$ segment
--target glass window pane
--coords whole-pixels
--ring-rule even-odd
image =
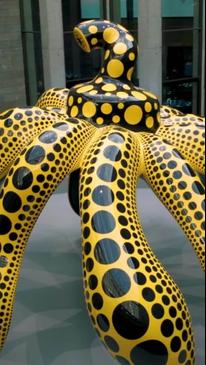
[[[94,0],[81,0],[81,11],[82,19],[87,19],[100,18],[101,11],[100,6],[100,1]]]
[[[162,5],[163,17],[193,17],[194,13],[194,0],[162,0]]]
[[[135,37],[137,37],[138,25],[138,1],[132,0],[121,0],[121,21],[122,25],[123,25],[135,35]]]
[[[173,102],[181,107],[186,108],[188,112],[194,112],[198,113],[198,98],[199,92],[198,88],[200,84],[201,72],[201,67],[200,63],[201,57],[201,29],[202,7],[202,0],[172,0],[162,0],[163,28],[163,79],[164,85],[163,102],[165,103],[172,98],[173,100],[176,92],[177,100]],[[171,87],[170,79],[175,81]],[[178,96],[180,92],[182,96]],[[178,82],[179,79],[181,83]]]
[[[188,77],[193,77],[193,30],[184,30],[180,31],[175,30],[172,32],[164,32],[163,37],[163,44],[164,48],[163,59],[163,79],[165,80],[170,79],[174,79]]]
[[[173,108],[177,108],[178,109],[184,113],[191,113],[193,106],[193,102],[194,96],[195,98],[198,93],[198,82],[186,81],[180,82],[182,81],[177,81],[177,82],[165,84],[163,87],[163,100],[164,104],[168,105]]]

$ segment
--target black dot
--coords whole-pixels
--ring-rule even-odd
[[[23,114],[19,113],[18,113],[14,115],[14,118],[17,120],[21,120],[23,118]]]
[[[32,191],[35,193],[39,193],[40,191],[40,186],[39,185],[35,185],[32,187]]]
[[[4,124],[6,128],[10,128],[12,126],[13,122],[13,120],[12,119],[8,119],[6,120],[5,120]]]
[[[9,236],[9,239],[12,241],[16,241],[18,236],[17,234],[13,232],[13,234],[12,232]]]
[[[168,361],[168,351],[164,344],[163,343],[159,341],[151,340],[152,341],[147,341],[142,343],[138,345],[132,350],[131,354],[131,358],[133,362],[134,365],[139,365],[141,362],[141,365],[150,365],[148,364],[155,365],[166,365]]]
[[[117,205],[117,207],[118,211],[122,213],[125,213],[126,209],[124,205],[120,203]]]
[[[162,334],[166,337],[171,337],[173,335],[174,331],[174,327],[173,323],[169,320],[165,320],[162,324],[161,329]]]
[[[45,163],[41,165],[41,167],[42,171],[46,172],[49,171],[49,164]]]
[[[13,245],[8,243],[9,244],[5,244],[4,247],[4,252],[8,254],[12,253],[14,249]]]
[[[45,150],[40,146],[34,146],[30,148],[26,154],[25,158],[28,163],[34,165],[41,163],[44,160],[45,156]]]
[[[200,195],[204,195],[205,194],[205,190],[203,186],[200,182],[196,181],[195,181],[192,186],[193,191],[198,194]]]
[[[0,215],[0,234],[3,235],[7,234],[7,233],[11,230],[12,224],[9,218],[4,215]]]
[[[119,174],[121,178],[125,178],[126,176],[126,172],[122,169],[120,169],[119,172]]]
[[[125,243],[123,247],[125,252],[128,254],[133,254],[135,250],[133,245],[129,243]]]
[[[84,213],[83,217],[82,218],[83,223],[85,224],[89,222],[90,216],[88,213]]]
[[[127,240],[131,238],[131,233],[126,229],[122,229],[121,232],[121,236],[125,239]]]
[[[132,301],[123,302],[123,303],[116,307],[113,314],[113,323],[115,328],[119,335],[127,339],[132,340],[136,340],[142,337],[147,331],[149,327],[149,317],[147,312],[145,308],[140,304]]]
[[[129,292],[131,286],[131,282],[129,276],[123,270],[117,269],[110,269],[104,276],[102,282],[103,289],[105,293],[109,296],[113,298],[117,298],[121,297],[125,295]]]
[[[3,205],[5,210],[10,213],[14,213],[18,211],[21,207],[22,203],[20,198],[17,194],[12,192],[7,192],[3,200]]]
[[[106,186],[98,186],[98,188],[97,186],[93,192],[92,197],[92,198],[95,203],[101,206],[107,206],[111,205],[114,201],[114,194],[111,189]]]
[[[156,283],[157,282],[157,278],[153,275],[152,276],[151,274],[150,279],[153,283]]]
[[[57,139],[57,134],[55,132],[51,131],[47,131],[43,133],[42,133],[40,137],[39,136],[39,140],[43,143],[50,144],[50,143],[54,143]]]
[[[184,323],[183,325],[183,320],[180,318],[178,318],[176,322],[176,326],[179,331],[180,331],[183,329]]]
[[[53,128],[63,131],[69,130],[68,129],[69,125],[65,123],[61,122],[59,123],[55,123],[57,124],[53,125]]]
[[[90,188],[86,188],[84,192],[84,196],[87,197],[90,195],[91,191],[91,189]]]
[[[103,299],[101,295],[97,293],[93,295],[92,300],[93,305],[95,309],[100,310],[102,309],[103,305]]]
[[[162,300],[165,305],[169,305],[170,304],[170,300],[168,296],[163,296]]]
[[[174,318],[177,316],[177,311],[175,307],[171,307],[169,310],[170,315],[173,319]]]
[[[122,216],[121,215],[118,219],[120,224],[124,226],[128,226],[128,219],[126,217]]]
[[[125,168],[127,168],[128,164],[126,160],[122,160],[121,163],[121,165]]]
[[[93,276],[90,276],[89,281],[89,286],[91,290],[95,290],[97,288],[98,284],[98,280],[96,276],[95,275],[91,275]]]
[[[168,152],[166,152],[163,156],[165,160],[166,158],[166,160],[171,158],[173,156]]]
[[[142,293],[143,296],[146,301],[151,302],[155,300],[155,295],[154,291],[150,288],[145,288]]]
[[[185,362],[187,358],[187,353],[184,349],[180,354],[179,357],[179,361],[181,364],[185,363]]]
[[[195,202],[191,202],[189,205],[189,207],[192,211],[193,210],[197,209],[197,204]]]
[[[203,218],[204,220],[204,214],[201,212],[196,212],[195,215],[195,219],[198,219],[196,220],[201,221]]]
[[[127,262],[129,267],[134,270],[138,269],[140,265],[138,260],[134,257],[130,257],[132,258],[129,258]]]
[[[13,179],[13,183],[16,188],[20,190],[25,190],[29,188],[32,184],[33,182],[33,177],[32,173],[28,168],[24,167],[19,167],[14,174]]]
[[[173,177],[178,180],[179,179],[183,178],[182,177],[182,172],[178,171],[176,171],[173,173]]]
[[[189,352],[190,351],[192,347],[192,344],[190,340],[187,344],[187,348]]]
[[[112,165],[108,164],[102,164],[98,169],[97,174],[100,179],[104,181],[111,182],[115,181],[117,178],[117,174],[116,170]]]
[[[139,285],[145,285],[147,280],[145,276],[145,275],[140,272],[139,272],[135,274],[134,277],[135,282]]]
[[[93,270],[94,266],[94,262],[90,257],[86,262],[86,267],[88,272],[91,272]]]
[[[90,228],[89,227],[85,227],[84,232],[83,230],[83,235],[86,240],[89,236],[90,234]]]
[[[89,255],[92,249],[92,247],[90,243],[88,242],[86,242],[84,247],[84,251],[86,255]]]
[[[92,227],[94,231],[100,233],[104,234],[112,232],[115,228],[116,222],[115,224],[115,220],[112,214],[106,211],[100,211],[96,213],[95,213],[93,217],[92,218]]]
[[[117,182],[119,188],[123,190],[125,189],[125,182],[122,180],[120,178]]]
[[[94,254],[97,261],[102,264],[111,264],[115,262],[119,259],[121,252],[119,247],[117,243],[114,241],[110,239],[104,239],[100,241],[99,241],[96,246],[95,249]]]
[[[180,190],[185,190],[187,187],[187,183],[184,181],[180,181],[182,182],[179,182],[178,186]]]
[[[101,314],[99,316],[98,314],[97,321],[97,322],[100,328],[103,332],[107,332],[109,330],[110,326],[110,325],[109,321],[105,315]]]
[[[32,114],[32,110],[26,110],[25,113],[27,116],[32,116],[33,112]]]
[[[184,195],[183,195],[186,200],[190,200],[192,198],[192,194],[189,192],[185,192]]]
[[[158,304],[154,304],[152,308],[152,312],[153,316],[157,319],[162,319],[164,315],[164,309],[162,305]]]
[[[122,201],[124,201],[124,197],[125,198],[123,193],[119,191],[118,190],[117,194],[116,194],[118,199]]]
[[[114,146],[109,146],[105,148],[104,152],[104,156],[108,159],[112,161],[118,161],[120,160],[122,155],[121,152],[118,147]]]
[[[163,293],[163,289],[161,285],[158,285],[155,287],[157,292],[161,294]]]
[[[176,353],[177,352],[180,350],[181,346],[181,341],[179,337],[174,337],[172,341],[171,342],[171,347],[172,351]]]
[[[111,337],[110,336],[106,336],[105,339],[104,339],[107,346],[111,351],[117,353],[119,350],[119,346],[117,342]]]
[[[108,136],[110,137],[108,137],[110,141],[117,143],[123,144],[125,140],[123,135],[122,135],[119,133],[113,133]]]
[[[50,161],[54,161],[55,159],[55,155],[53,153],[49,153],[47,156],[47,159]]]
[[[189,176],[195,177],[196,175],[196,174],[192,168],[187,164],[184,164],[182,168],[184,173]]]
[[[177,166],[177,162],[172,160],[172,162],[171,160],[168,164],[168,168],[171,169],[175,169]]]
[[[55,144],[55,146],[53,148],[55,152],[60,152],[61,150],[62,149],[60,144]]]
[[[4,256],[0,256],[0,268],[5,268],[8,264],[8,259]],[[3,284],[0,284],[0,289],[5,289],[6,285],[5,287],[5,284],[1,283]]]

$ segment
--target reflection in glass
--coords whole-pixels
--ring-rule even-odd
[[[200,58],[201,60],[201,20],[202,0],[195,1],[191,0],[184,2],[180,0],[175,0],[171,2],[170,0],[162,0],[163,28],[163,103],[180,110],[185,113],[198,113],[200,108],[199,101],[199,94],[201,71]]]

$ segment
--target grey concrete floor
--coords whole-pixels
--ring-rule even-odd
[[[0,355],[0,365],[116,365],[115,361],[111,359],[104,348],[100,343],[91,325],[85,308],[82,285],[80,218],[72,212],[68,202],[64,183],[48,203],[41,216],[29,241],[22,270],[18,289],[17,300],[11,328],[5,348]],[[192,314],[197,346],[197,360],[196,365],[203,365],[205,361],[204,335],[205,331],[204,306],[204,276],[199,268],[199,264],[187,240],[174,220],[154,196],[150,190],[143,187],[139,189],[138,198],[138,204],[144,229],[155,252],[182,289]]]

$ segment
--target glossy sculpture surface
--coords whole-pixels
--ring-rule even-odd
[[[75,182],[77,187],[70,186],[70,192],[75,192],[79,186],[79,197],[73,196],[74,200],[79,200],[82,223],[84,283],[86,303],[94,326],[98,334],[114,358],[124,365],[162,365],[195,364],[195,349],[190,314],[181,291],[154,254],[145,237],[136,208],[136,182],[142,175],[159,198],[179,223],[190,241],[204,268],[204,188],[197,173],[204,173],[204,119],[191,115],[185,115],[175,110],[160,106],[156,96],[134,86],[131,80],[137,55],[137,45],[131,34],[121,26],[105,21],[91,21],[80,24],[73,32],[82,49],[89,52],[98,47],[105,49],[104,65],[94,81],[68,89],[53,89],[46,92],[33,108],[13,109],[0,114],[0,176],[5,178],[0,197],[0,347],[4,345],[9,328],[19,274],[27,241],[42,210],[52,193],[65,176],[71,174],[70,185]]]

